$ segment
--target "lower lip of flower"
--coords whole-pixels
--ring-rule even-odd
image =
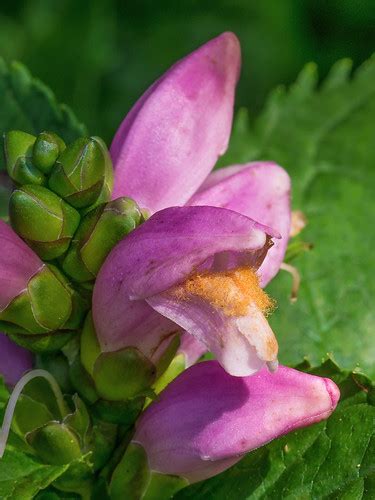
[[[182,284],[174,288],[172,293],[178,300],[187,301],[193,298],[198,298],[208,303],[217,310],[221,310],[224,315],[234,321],[239,332],[246,338],[255,349],[259,358],[266,362],[270,371],[276,371],[278,365],[277,360],[278,344],[266,318],[275,308],[275,301],[259,286],[259,278],[254,269],[243,267],[222,271],[206,271],[193,274]]]

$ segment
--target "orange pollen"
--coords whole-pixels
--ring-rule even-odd
[[[244,267],[226,271],[214,272],[206,272],[192,275],[181,285],[174,288],[173,292],[174,296],[181,300],[187,300],[193,296],[199,297],[207,301],[214,306],[222,309],[227,316],[244,316],[247,314],[249,305],[252,303],[266,315],[272,312],[275,307],[275,301],[268,296],[261,288],[259,284],[259,278],[253,269]]]

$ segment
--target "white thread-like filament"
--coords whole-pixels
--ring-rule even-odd
[[[7,442],[13,417],[17,402],[26,384],[36,377],[42,377],[48,381],[55,396],[62,419],[67,414],[67,410],[62,393],[54,377],[48,372],[42,369],[35,369],[27,373],[18,381],[13,390],[8,402],[3,421],[0,433],[0,459],[3,456]]]

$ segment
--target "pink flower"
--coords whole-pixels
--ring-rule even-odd
[[[133,443],[143,447],[146,452],[150,470],[161,473],[182,476],[192,483],[208,478],[221,472],[240,460],[244,454],[265,444],[281,435],[328,418],[337,405],[340,395],[338,387],[331,380],[307,374],[282,366],[272,375],[265,368],[253,376],[242,378],[229,376],[216,361],[208,361],[192,366],[176,378],[145,411],[137,423]]]
[[[277,365],[277,342],[265,318],[271,307],[271,302],[260,288],[266,285],[277,272],[284,257],[290,229],[290,179],[282,168],[272,163],[256,163],[230,167],[210,174],[218,158],[227,148],[232,123],[234,95],[240,67],[240,49],[238,39],[231,33],[223,33],[177,63],[140,98],[121,125],[110,148],[115,170],[114,196],[131,196],[153,216],[119,244],[107,258],[98,276],[93,296],[93,316],[102,351],[112,351],[131,346],[136,347],[156,364],[177,331],[186,330],[213,352],[229,373],[242,376],[257,372],[266,361],[273,370]]]

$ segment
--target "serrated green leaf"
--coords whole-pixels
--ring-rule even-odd
[[[69,142],[86,133],[86,127],[79,122],[71,110],[65,105],[59,104],[51,90],[40,81],[33,77],[23,65],[17,62],[7,65],[0,57],[0,135],[11,129],[19,129],[31,133],[36,134],[44,130],[52,130]]]
[[[195,500],[233,500],[245,500],[265,499],[269,500],[292,499],[353,499],[372,498],[375,492],[375,423],[374,388],[369,379],[362,374],[355,372],[342,372],[333,361],[329,360],[316,369],[309,369],[309,363],[304,363],[304,368],[313,373],[329,376],[337,382],[341,391],[341,402],[332,416],[326,421],[289,434],[249,454],[236,465],[227,471],[204,482],[198,483],[180,491],[174,498],[180,500],[191,498]]]
[[[48,486],[65,472],[69,467],[69,465],[56,466],[46,465],[41,463],[32,457],[14,450],[7,450],[4,456],[1,460],[0,475],[0,499],[16,498],[22,500],[32,499],[38,492]]]
[[[251,128],[245,111],[241,112],[236,123],[230,149],[219,165],[258,160],[272,160],[285,167],[293,179],[293,207],[306,213],[308,224],[301,237],[313,245],[313,250],[300,257],[295,264],[301,273],[302,283],[297,303],[289,304],[291,277],[282,271],[268,288],[278,303],[278,309],[269,320],[279,340],[281,363],[293,364],[307,354],[317,363],[330,351],[342,366],[349,368],[358,363],[371,375],[375,375],[375,311],[371,300],[375,293],[375,260],[373,256],[375,233],[372,228],[375,217],[374,191],[375,181],[375,152],[374,129],[375,103],[375,59],[371,59],[358,70],[353,78],[349,80],[350,62],[346,60],[337,63],[320,89],[316,89],[316,74],[313,66],[308,65],[298,78],[297,83],[288,91],[280,87],[273,92],[262,114]]]

